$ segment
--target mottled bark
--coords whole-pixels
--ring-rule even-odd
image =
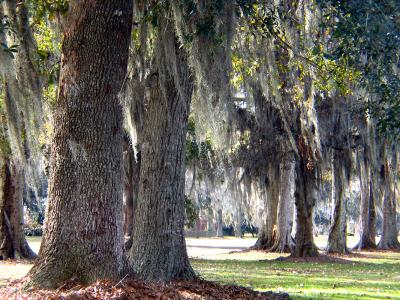
[[[268,171],[268,175],[265,179],[266,194],[265,205],[265,221],[262,226],[259,232],[257,241],[253,248],[265,250],[269,249],[274,246],[276,241],[277,219],[277,211],[279,199],[280,180],[279,169],[279,163],[271,163]]]
[[[209,208],[207,211],[207,230],[209,233],[214,231],[215,229],[213,219],[214,221],[214,214],[212,208]]]
[[[217,229],[216,236],[219,237],[223,237],[223,214],[222,209],[218,209],[217,212]]]
[[[318,249],[314,243],[313,232],[313,211],[316,201],[316,190],[317,186],[316,171],[301,157],[296,166],[296,185],[295,194],[296,216],[296,225],[295,246],[291,254],[292,256],[297,257],[318,256]]]
[[[366,154],[364,149],[363,153],[358,153],[358,159],[357,157],[359,178],[360,182],[361,200],[360,223],[360,240],[355,249],[361,250],[376,249],[375,235],[376,237],[375,221],[376,217],[375,210],[375,206],[373,186],[373,179],[370,175],[374,173],[370,169],[369,162]]]
[[[23,181],[23,177],[20,170],[6,158],[1,159],[0,174],[0,255],[0,259],[15,259],[19,258],[32,259],[36,257],[36,254],[32,251],[27,242],[23,230],[23,215],[22,192],[21,188]]]
[[[29,273],[27,286],[54,288],[65,280],[74,279],[84,283],[91,283],[101,279],[119,280],[124,266],[123,251],[122,207],[122,110],[118,100],[118,96],[126,71],[131,28],[132,10],[132,1],[114,0],[116,1],[71,1],[67,17],[63,43],[59,94],[54,116],[54,129],[51,153],[49,188],[49,199],[43,240],[37,261]]]
[[[242,229],[243,219],[243,214],[241,209],[238,209],[238,211],[236,214],[236,216],[234,224],[234,231],[235,237],[242,238],[244,238],[244,234]],[[238,200],[241,201],[241,199]]]
[[[280,184],[279,201],[277,211],[277,225],[276,236],[274,244],[268,251],[283,253],[290,252],[294,249],[294,241],[291,234],[293,225],[294,198],[295,180],[295,162],[292,158],[283,162],[280,167]]]
[[[348,182],[347,173],[343,162],[346,160],[345,155],[345,151],[341,150],[333,149],[332,160],[332,210],[331,225],[329,230],[327,250],[328,253],[340,253],[345,254],[349,253],[346,242],[347,234],[346,211],[345,195]]]
[[[148,280],[167,281],[175,279],[187,279],[195,277],[188,258],[184,236],[184,220],[185,152],[187,124],[190,103],[193,89],[192,80],[184,50],[177,41],[172,23],[160,18],[160,24],[157,28],[153,70],[149,74],[145,102],[144,124],[138,204],[133,233],[133,244],[129,252],[129,264],[132,270],[137,276]]]
[[[398,238],[398,234],[396,218],[396,184],[395,180],[396,176],[397,158],[397,154],[394,149],[391,159],[388,156],[390,152],[390,148],[389,150],[387,142],[384,147],[383,164],[381,173],[383,188],[384,188],[383,195],[382,207],[383,213],[383,217],[382,232],[380,240],[378,244],[378,248],[383,250],[396,249],[400,249],[400,244]]]

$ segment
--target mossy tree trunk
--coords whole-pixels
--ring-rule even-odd
[[[360,184],[361,196],[360,226],[360,240],[355,249],[361,250],[376,249],[376,243],[375,239],[376,233],[375,225],[376,215],[375,211],[374,182],[372,166],[370,166],[368,150],[369,145],[365,145],[362,153],[358,153],[358,168]]]
[[[268,250],[275,244],[276,240],[277,215],[277,211],[279,199],[280,177],[279,163],[270,163],[268,173],[264,180],[265,182],[266,193],[265,204],[265,219],[261,228],[259,232],[257,241],[253,248],[256,249]],[[261,187],[265,185],[262,183]]]
[[[195,277],[188,258],[184,236],[184,220],[185,152],[187,125],[189,110],[193,89],[192,78],[184,50],[178,42],[175,33],[173,24],[160,16],[159,25],[157,29],[153,68],[147,80],[147,89],[145,103],[144,123],[142,136],[143,138],[140,174],[139,195],[133,233],[133,244],[129,252],[129,266],[136,276],[147,280],[166,281],[177,279],[190,279]]]
[[[397,163],[397,154],[395,149],[389,149],[388,143],[385,143],[384,148],[383,162],[381,174],[382,178],[383,188],[384,189],[383,194],[382,208],[383,212],[383,219],[382,232],[380,240],[378,244],[378,248],[384,250],[396,249],[400,249],[400,244],[398,240],[398,234],[396,218],[396,200],[396,182],[395,182]],[[391,159],[389,156],[391,151],[392,152]]]
[[[293,156],[289,155],[288,159],[284,160],[280,167],[280,184],[279,201],[277,211],[277,225],[275,242],[269,251],[283,253],[290,253],[294,248],[294,241],[291,234],[293,225],[294,198],[295,178],[295,162]]]
[[[313,209],[316,202],[316,187],[317,183],[316,174],[316,170],[308,165],[304,158],[301,157],[296,166],[296,185],[295,194],[296,216],[296,225],[295,246],[292,251],[291,255],[295,257],[301,257],[318,256],[318,249],[314,243],[313,230]]]
[[[23,215],[22,192],[21,188],[23,181],[21,170],[6,157],[2,157],[0,169],[0,251],[0,260],[21,258],[30,259],[36,258],[36,254],[32,251],[27,242],[23,230]]]
[[[122,217],[122,111],[118,97],[126,72],[132,20],[132,1],[114,0],[116,1],[70,1],[63,40],[59,94],[54,116],[54,129],[51,153],[48,206],[43,240],[38,259],[28,275],[27,287],[55,288],[65,280],[74,279],[84,283],[91,283],[101,279],[118,280],[124,267]]]
[[[223,213],[222,209],[218,209],[217,212],[217,229],[216,236],[219,237],[223,237]]]
[[[333,149],[332,160],[332,210],[331,225],[329,229],[327,251],[329,253],[335,253],[348,254],[349,252],[346,241],[347,236],[346,209],[345,195],[348,181],[343,163],[346,160],[344,151],[342,150]]]

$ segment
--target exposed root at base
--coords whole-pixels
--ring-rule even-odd
[[[257,300],[283,300],[290,299],[287,293],[259,292],[237,286],[225,286],[212,282],[200,280],[190,281],[176,281],[169,283],[164,283],[146,282],[138,280],[122,280],[118,282],[105,281],[100,281],[88,286],[81,285],[74,282],[67,282],[60,288],[56,290],[40,290],[22,291],[23,279],[11,283],[8,287],[0,290],[0,298],[3,299],[69,299],[127,299],[162,299],[160,300],[175,299],[183,300],[190,299],[239,299],[248,300],[252,299]]]

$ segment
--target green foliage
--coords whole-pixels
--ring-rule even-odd
[[[8,17],[6,16],[0,16],[0,34],[8,34],[10,35],[15,32],[15,31]],[[9,54],[13,59],[14,57],[14,53],[18,52],[18,44],[8,45],[7,44],[3,42],[4,43],[0,43],[2,50]]]
[[[47,79],[49,85],[53,85],[57,83],[60,69],[59,61],[56,57],[58,53],[61,53],[61,40],[57,35],[50,27],[47,23],[45,19],[37,21],[34,25],[33,30],[35,39],[37,43],[37,53],[39,58],[36,62],[37,68],[41,75]]]
[[[240,9],[239,11],[241,16],[246,22],[248,27],[249,33],[256,35],[261,35],[269,38],[278,36],[280,34],[280,30],[277,21],[277,13],[275,5],[267,5],[265,1],[255,0],[237,0],[237,4]]]
[[[209,157],[214,155],[213,144],[210,136],[207,136],[204,141],[199,141],[197,140],[195,123],[194,116],[190,115],[188,121],[187,129],[186,148],[186,160],[188,164],[194,161],[199,161],[203,160],[208,161]]]
[[[366,1],[358,0],[342,1],[334,0],[330,1],[318,1],[323,12],[324,18],[322,25],[328,32],[333,46],[328,53],[336,60],[344,60],[361,75],[357,78],[358,83],[368,91],[370,98],[367,104],[369,111],[377,121],[378,128],[386,137],[394,139],[400,137],[400,76],[398,70],[400,66],[399,60],[400,46],[400,8],[396,0],[381,1],[377,0]]]
[[[189,196],[185,195],[185,226],[189,228],[193,228],[194,227],[199,214],[199,209],[193,200]]]
[[[4,96],[5,90],[4,90],[2,85],[0,85],[0,155],[3,157],[7,157],[11,155],[11,150],[10,145],[8,140],[7,127],[7,119],[4,110],[4,100],[5,102]]]
[[[160,14],[168,10],[169,1],[163,0],[159,0],[161,1],[153,1],[145,12],[144,17],[143,16],[144,21],[149,23],[154,27],[158,27],[159,25],[159,18]]]
[[[224,0],[214,0],[202,2],[193,0],[180,1],[180,8],[182,12],[185,23],[190,25],[190,30],[185,33],[184,40],[189,44],[192,42],[194,37],[201,37],[212,41],[212,47],[219,48],[225,38],[224,33],[218,32],[217,28],[223,17],[225,5],[232,5],[232,1]]]
[[[49,20],[53,20],[58,14],[64,15],[68,10],[69,4],[69,0],[28,0],[27,3],[30,13],[32,17],[33,23],[37,23],[42,21],[46,16]]]
[[[318,91],[326,92],[335,91],[340,93],[345,96],[351,94],[354,85],[360,77],[360,72],[351,67],[348,62],[348,58],[344,57],[338,59],[323,51],[323,44],[317,44],[307,55],[308,59],[316,69],[317,76],[314,81],[314,85]]]

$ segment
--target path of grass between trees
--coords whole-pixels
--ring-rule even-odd
[[[315,262],[300,262],[278,261],[274,260],[281,255],[251,251],[213,255],[211,259],[192,259],[192,264],[196,271],[205,279],[227,284],[236,284],[262,291],[270,290],[275,292],[282,291],[289,293],[295,299],[400,299],[400,253],[388,252],[358,253],[350,257],[341,257],[346,259],[347,263]],[[28,272],[32,265],[25,262],[0,262],[0,285],[4,286],[10,280],[21,278]],[[29,242],[35,248],[35,243],[41,244],[39,238],[30,238]]]

